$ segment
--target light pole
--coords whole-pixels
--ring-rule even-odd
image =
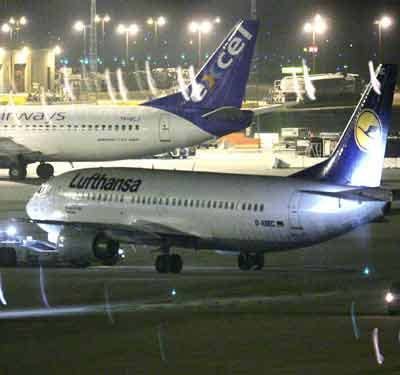
[[[155,50],[156,52],[159,46],[158,37],[158,31],[159,27],[162,27],[166,25],[166,18],[162,16],[157,17],[159,18],[155,18],[151,17],[147,19],[147,24],[152,27],[154,27],[154,40]]]
[[[105,16],[96,15],[95,20],[96,23],[100,23],[101,21],[102,27],[102,46],[104,50],[105,40],[105,24],[109,23],[111,20],[110,16],[107,14],[103,15]]]
[[[316,59],[317,51],[316,40],[316,36],[325,33],[327,26],[326,21],[318,14],[313,18],[312,22],[309,22],[305,23],[304,27],[304,31],[307,33],[311,33],[312,35],[312,44],[313,64],[313,73],[317,72],[316,71]]]
[[[380,18],[382,19],[377,20],[373,23],[378,26],[378,54],[379,62],[382,62],[383,55],[382,44],[382,31],[387,29],[393,24],[392,19],[387,16],[384,16]]]
[[[26,17],[22,16],[23,17],[17,18],[11,17],[8,22],[2,25],[2,31],[5,33],[9,33],[10,37],[10,40],[12,40],[14,31],[16,32],[16,39],[18,43],[20,40],[20,33],[22,28],[27,25],[28,21]]]
[[[86,31],[87,25],[82,21],[77,21],[74,25],[74,27],[75,31],[80,32],[82,32],[83,35],[84,59],[86,59],[87,52],[86,39]]]
[[[194,21],[189,24],[189,31],[192,33],[197,33],[198,35],[198,66],[200,69],[202,58],[202,35],[211,32],[212,28],[213,27],[211,22],[210,21],[206,21],[198,22]]]
[[[138,34],[139,30],[139,26],[136,24],[132,24],[128,27],[123,24],[119,24],[117,28],[117,33],[122,35],[125,34],[126,42],[126,66],[128,70],[129,62],[129,37],[130,35],[134,36]]]

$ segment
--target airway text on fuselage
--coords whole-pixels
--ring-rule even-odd
[[[107,174],[100,174],[96,173],[89,177],[87,176],[83,176],[79,173],[75,175],[75,176],[69,185],[69,187],[75,189],[98,190],[108,191],[127,192],[136,193],[139,189],[142,183],[142,179],[128,178],[116,178],[107,176]]]

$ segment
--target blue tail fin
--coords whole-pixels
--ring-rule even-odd
[[[178,93],[151,101],[144,104],[144,105],[176,112],[178,108],[181,111],[186,109],[191,110],[200,110],[211,111],[223,107],[233,107],[240,108],[244,97],[252,59],[255,46],[258,29],[258,21],[250,20],[244,20],[237,24],[205,64],[195,78],[195,82],[189,85],[186,94]]]
[[[387,138],[390,125],[392,106],[398,66],[389,64],[379,66],[377,70],[377,82],[370,83],[363,94],[334,152],[328,160],[293,175],[300,178],[322,180],[335,184],[356,186],[375,187],[380,185]]]

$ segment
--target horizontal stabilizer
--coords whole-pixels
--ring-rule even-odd
[[[212,121],[224,121],[241,122],[247,120],[251,122],[253,117],[252,111],[244,110],[239,109],[235,107],[222,107],[207,113],[201,117]]]
[[[392,192],[388,190],[378,189],[353,189],[349,190],[334,192],[321,191],[313,190],[301,190],[300,192],[302,193],[321,196],[350,200],[361,202],[367,202],[374,201],[385,202],[392,201],[393,197]]]

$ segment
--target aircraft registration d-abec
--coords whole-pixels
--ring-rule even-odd
[[[47,162],[62,161],[103,161],[131,159],[159,154],[181,147],[199,144],[210,139],[245,129],[252,122],[253,111],[240,110],[244,96],[258,30],[258,21],[246,20],[238,23],[232,30],[199,72],[194,80],[184,93],[178,93],[151,101],[135,107],[71,105],[53,106],[25,106],[5,107],[0,112],[0,168],[9,168],[10,177],[14,179],[24,179],[27,173],[26,166],[31,163],[40,162],[36,172],[40,178],[47,178],[53,175],[55,169]]]
[[[53,178],[42,186],[27,204],[26,210],[31,222],[36,223],[48,233],[49,243],[30,242],[31,249],[57,252],[72,261],[84,263],[96,258],[109,265],[117,256],[120,243],[141,244],[158,246],[161,252],[156,261],[156,269],[160,272],[181,272],[182,260],[178,254],[169,254],[172,247],[238,252],[238,266],[244,270],[263,267],[265,252],[286,250],[312,245],[341,235],[360,225],[382,217],[390,208],[391,194],[380,187],[385,150],[390,121],[397,70],[396,65],[383,65],[378,68],[376,77],[381,86],[369,84],[345,129],[335,151],[326,161],[288,177],[269,177],[213,173],[165,171],[123,168],[106,168],[72,171]],[[15,254],[10,254],[10,259],[15,259]]]

